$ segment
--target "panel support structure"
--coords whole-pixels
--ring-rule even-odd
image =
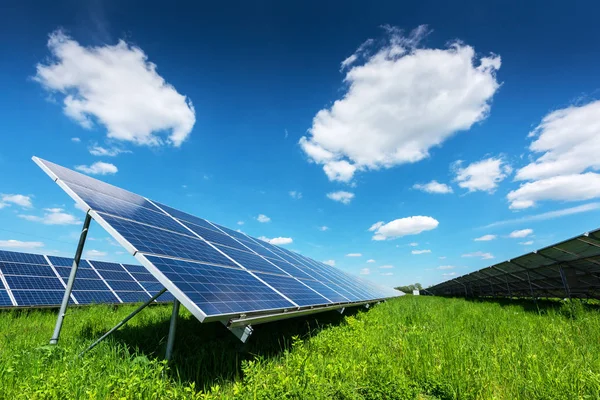
[[[64,319],[76,276],[77,271],[83,250],[91,221],[91,217],[89,213],[86,216],[82,230],[71,270],[59,312],[53,335],[50,341],[50,344],[54,345],[58,343]]]
[[[173,348],[175,339],[178,314],[179,314],[180,303],[176,298],[173,303],[173,308],[171,318],[166,350],[165,355],[165,359],[169,362],[172,356]]]
[[[559,266],[559,269],[562,282],[564,287],[565,293],[569,299],[571,299],[571,295],[570,290],[565,272],[562,266]]]
[[[153,302],[160,296],[168,290],[164,288],[135,310],[120,322],[102,336],[83,351],[79,355],[80,357],[85,353],[95,347],[102,341],[125,324],[136,315]]]

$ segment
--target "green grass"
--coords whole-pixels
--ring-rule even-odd
[[[41,310],[0,312],[0,399],[51,398],[55,399],[76,398],[148,399],[155,398],[330,399],[600,399],[600,313],[593,305],[576,302],[564,304],[558,302],[538,303],[539,309],[532,303],[513,301],[479,302],[456,299],[405,296],[379,305],[366,312],[358,311],[344,317],[335,312],[323,314],[318,318],[299,318],[257,326],[248,344],[243,345],[220,324],[200,324],[187,312],[181,313],[173,363],[169,369],[161,359],[168,330],[170,306],[155,306],[145,310],[112,338],[81,358],[76,357],[77,353],[134,309],[132,305],[116,308],[101,306],[68,310],[59,346],[46,346],[56,318],[56,310]]]

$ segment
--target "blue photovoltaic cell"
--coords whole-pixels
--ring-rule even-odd
[[[15,290],[19,289],[36,290],[61,290],[63,293],[65,288],[57,277],[41,277],[23,276],[19,276],[5,275],[6,281],[10,289]]]
[[[8,294],[6,290],[2,289],[0,289],[0,307],[5,306],[12,306],[12,303]],[[0,281],[0,287],[2,287],[1,284],[2,284]]]
[[[72,267],[72,266],[74,259],[70,258],[61,257],[55,256],[48,256],[48,258],[53,266],[55,266]],[[80,261],[80,267],[85,267],[84,263]]]
[[[126,264],[122,264],[125,269],[129,272],[132,273],[136,272],[141,273],[149,273],[147,269],[144,267],[140,265]]]
[[[222,246],[215,246],[217,247],[226,254],[228,255],[239,263],[244,267],[252,271],[257,271],[270,273],[282,275],[287,275],[278,268],[256,254],[234,249]]]
[[[310,279],[314,278],[310,275],[309,275],[304,271],[292,265],[281,259],[268,258],[269,261],[292,276],[297,278]]]
[[[112,303],[119,303],[118,299],[114,295],[113,293],[108,290],[73,290],[73,295],[77,300],[79,304],[89,304]]]
[[[302,282],[313,289],[320,293],[324,296],[331,301],[335,303],[342,302],[347,302],[351,300],[345,297],[341,294],[338,293],[324,284],[320,282],[306,279],[302,279]]]
[[[110,271],[123,272],[123,268],[120,264],[116,263],[107,262],[101,261],[91,261],[91,260],[87,262],[90,262],[96,270],[101,271],[99,270],[106,271]]]
[[[55,306],[61,304],[64,293],[64,288],[61,284],[61,290],[13,290],[11,291],[16,301],[19,306]]]
[[[184,224],[190,228],[190,229],[203,238],[211,243],[220,244],[239,249],[246,250],[248,249],[232,238],[222,233],[218,232],[208,229],[197,226],[188,222]]]
[[[145,302],[149,300],[150,296],[145,292],[120,292],[116,291],[116,293],[121,299],[124,303],[132,303]]]
[[[280,259],[277,255],[263,247],[253,242],[252,242],[245,240],[240,240],[246,247],[259,254],[266,257]]]
[[[232,262],[211,247],[205,242],[200,239],[182,235],[158,229],[135,223],[115,217],[111,217],[103,214],[103,218],[126,239],[141,252],[145,253],[178,257],[215,264],[234,266]]]
[[[76,281],[80,280],[93,279],[99,279],[97,274],[90,268],[85,268],[81,266],[82,262],[80,262],[80,266],[77,270]],[[55,267],[56,270],[66,283],[70,275],[71,267],[62,267],[58,266],[60,267]]]
[[[27,264],[7,262],[0,262],[0,271],[5,275],[14,275],[37,276],[56,277],[54,272],[49,265],[42,266],[44,265]]]
[[[329,301],[308,287],[304,285],[294,278],[267,274],[256,273],[256,276],[264,281],[287,297],[300,306],[309,306],[329,303]]]
[[[157,202],[154,202],[167,213],[179,220],[189,222],[201,227],[217,231],[217,229],[207,221],[203,219],[165,205]]]
[[[248,236],[243,233],[233,230],[218,224],[212,223],[212,224],[225,233],[235,238],[241,240],[248,241],[250,240]]]
[[[239,269],[218,267],[205,264],[189,262],[178,260],[147,256],[148,259],[192,301],[206,314],[210,316],[225,314],[241,313],[254,310],[267,310],[287,308],[294,308],[293,304],[289,302],[259,281],[247,272]]]
[[[15,262],[19,263],[34,264],[47,265],[47,261],[45,259],[42,255],[35,254],[23,253],[4,251],[0,250],[0,261]]]

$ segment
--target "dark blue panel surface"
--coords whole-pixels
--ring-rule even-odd
[[[82,279],[80,280],[91,279],[98,279],[98,275],[90,268],[83,268],[79,267],[77,270],[76,281]],[[56,270],[66,283],[70,274],[71,267],[55,267]]]
[[[55,256],[48,256],[49,259],[53,266],[73,267],[72,266],[74,259],[70,258],[61,257]],[[88,267],[87,263],[83,262],[80,260],[79,267],[81,268]]]
[[[13,252],[0,250],[0,261],[14,262],[21,263],[34,264],[47,265],[47,261],[45,259],[42,255],[25,253]]]
[[[327,286],[323,283],[312,280],[302,280],[302,282],[323,295],[330,300],[335,303],[342,302],[347,302],[351,300],[343,296]]]
[[[254,242],[245,240],[240,240],[247,248],[263,256],[270,258],[276,258],[281,260],[278,256],[264,247]]]
[[[74,290],[72,293],[77,300],[79,304],[92,304],[111,303],[113,304],[120,303],[113,293],[108,290]]]
[[[270,273],[282,275],[286,275],[285,273],[275,266],[259,256],[255,254],[222,246],[217,246],[219,249],[242,265],[245,268],[253,271],[257,271]]]
[[[131,292],[139,291],[143,291],[143,288],[136,282],[132,280],[128,281],[114,280],[106,280],[107,284],[115,291],[133,291]]]
[[[8,306],[12,306],[12,303],[8,294],[6,290],[2,289],[0,289],[0,307]],[[2,284],[0,281],[0,288]]]
[[[18,289],[41,290],[60,290],[64,292],[64,286],[57,277],[42,277],[20,276],[4,275],[10,289],[14,290]]]
[[[176,218],[182,221],[190,222],[198,226],[216,231],[218,230],[207,221],[203,219],[184,212],[170,207],[160,203],[154,202],[167,213]]]
[[[121,299],[124,303],[130,303],[145,302],[149,300],[150,296],[145,292],[120,292],[116,292]]]
[[[96,279],[81,279],[76,277],[73,288],[75,290],[86,290],[105,291],[109,290],[105,283],[96,276]]]
[[[100,261],[88,261],[93,265],[96,270],[101,271],[109,271],[124,272],[123,268],[121,264],[108,262]]]
[[[205,313],[210,316],[262,310],[270,310],[294,307],[293,305],[271,289],[245,271],[238,269],[218,267],[205,264],[148,256],[146,257],[191,300]]]
[[[238,249],[247,250],[247,248],[229,236],[222,233],[218,232],[208,229],[200,227],[188,222],[189,223],[185,223],[190,229],[208,241],[215,244],[219,244]]]
[[[297,278],[310,279],[314,278],[306,272],[301,269],[294,266],[281,259],[268,258],[269,261],[292,276]]]
[[[55,306],[61,304],[64,293],[64,288],[61,290],[12,290],[12,293],[16,301],[19,306]],[[73,304],[72,299],[69,303]]]
[[[264,281],[280,292],[300,306],[322,305],[329,303],[329,301],[317,293],[294,278],[268,274],[256,273],[256,276]]]
[[[32,264],[10,263],[0,262],[0,270],[3,274],[8,275],[36,276],[56,277],[55,273],[49,265],[36,265]]]
[[[160,255],[165,255],[184,258],[198,261],[221,265],[228,265],[233,266],[233,263],[206,243],[200,239],[174,233],[158,229],[135,223],[115,217],[112,217],[102,214],[103,218],[127,240],[141,252]]]

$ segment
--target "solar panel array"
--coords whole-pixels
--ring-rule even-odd
[[[4,251],[0,251],[0,307],[34,307],[57,306],[61,303],[74,259],[47,255]],[[113,304],[145,302],[164,287],[142,266],[81,259],[70,300],[71,304],[89,304],[104,303]],[[165,293],[158,300],[162,302],[174,300],[171,294]]]
[[[596,230],[580,236],[552,245],[531,253],[438,284],[427,289],[432,294],[442,296],[469,296],[511,297],[600,298],[600,230]]]
[[[34,161],[49,175],[104,228],[146,267],[149,272],[201,321],[223,319],[229,316],[297,310],[305,308],[375,301],[400,295],[396,290],[379,286],[312,259],[151,200],[52,163],[34,157]]]

